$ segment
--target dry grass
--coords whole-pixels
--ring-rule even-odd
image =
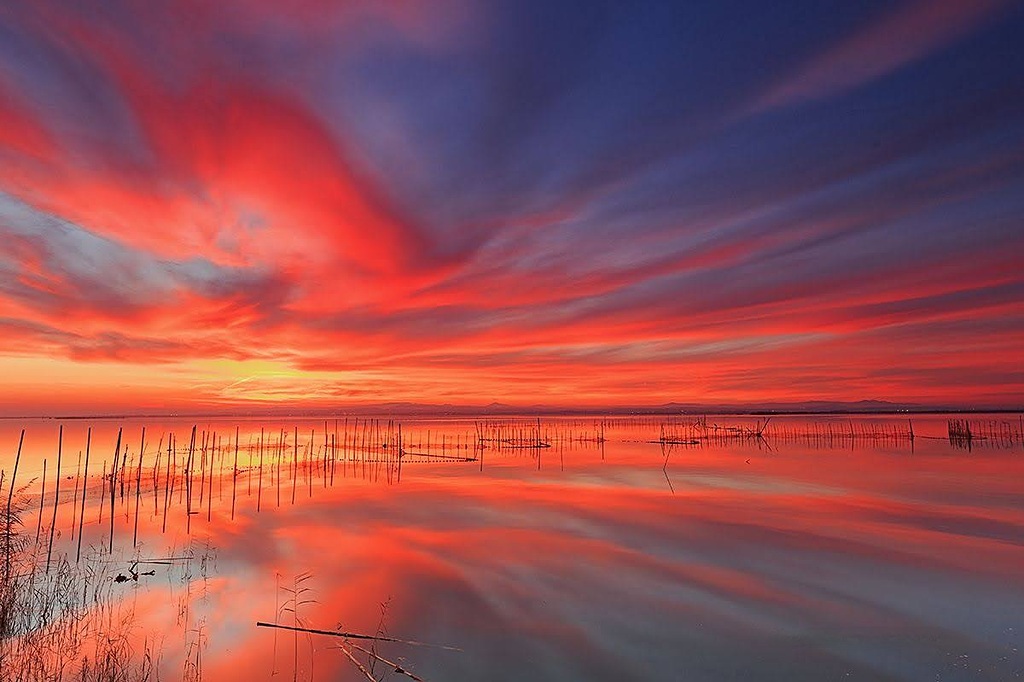
[[[4,682],[43,682],[62,680],[85,682],[145,682],[158,679],[158,656],[146,638],[139,648],[133,633],[135,616],[133,608],[113,593],[113,581],[92,569],[90,560],[78,565],[61,556],[47,563],[48,540],[32,542],[22,520],[29,504],[22,489],[8,490],[10,504],[0,510],[0,544],[5,568],[0,575],[0,666]]]

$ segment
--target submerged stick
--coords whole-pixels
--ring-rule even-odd
[[[418,682],[426,682],[424,679],[406,669],[399,664],[384,657],[372,650],[363,647],[353,642],[349,644],[354,648],[383,663],[392,667],[394,672],[408,677]]]
[[[337,648],[341,650],[346,656],[370,682],[382,682],[379,679],[374,677],[358,659],[343,645],[338,645]]]
[[[384,641],[416,646],[428,647],[461,652],[460,648],[444,645],[427,643],[411,640],[406,640],[384,636],[362,634],[349,632],[324,630],[257,621],[257,627],[263,627],[281,629],[290,631],[324,635],[348,639]]]

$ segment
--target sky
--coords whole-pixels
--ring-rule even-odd
[[[386,402],[590,406],[878,399],[936,405],[1018,407],[1024,399],[1024,5],[1000,0],[705,2],[302,0],[289,4],[263,0],[43,0],[0,7],[0,415],[324,407]]]

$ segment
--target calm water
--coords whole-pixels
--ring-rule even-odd
[[[191,503],[181,474],[194,421],[66,421],[54,553],[76,554],[81,490],[75,483],[88,425],[93,427],[82,558],[110,584],[136,646],[157,646],[162,679],[177,679],[198,665],[205,680],[366,679],[330,638],[255,627],[258,620],[374,634],[382,618],[388,635],[461,649],[384,644],[378,650],[428,680],[1010,680],[1024,676],[1024,452],[1017,415],[971,416],[1009,439],[973,440],[970,450],[949,444],[945,416],[913,417],[916,439],[910,443],[906,417],[775,417],[763,439],[724,437],[673,447],[650,441],[692,433],[681,419],[663,431],[660,418],[607,422],[602,436],[595,419],[544,419],[540,431],[553,447],[477,449],[473,420],[402,420],[406,453],[400,474],[384,450],[353,442],[353,423],[327,421],[316,419],[198,421]],[[38,505],[45,456],[48,469],[42,521],[36,508],[25,516],[25,531],[45,535],[52,515],[57,421],[0,422],[0,465],[10,478],[20,428],[28,429],[17,481],[30,482]],[[109,497],[101,501],[101,466],[111,467],[119,426],[129,449],[127,461],[137,462],[142,426],[148,427],[141,475],[126,467],[127,491],[116,490],[112,554]],[[178,476],[172,493],[166,479],[167,444],[173,431]],[[710,426],[757,428],[756,417],[710,417]],[[172,559],[170,563],[138,564],[139,579],[114,584],[117,574],[128,576],[131,559]],[[502,437],[531,440],[537,423],[525,420]],[[238,477],[232,477],[236,425],[240,441]],[[208,432],[207,465],[199,464],[203,431]],[[262,487],[258,469],[260,429],[264,440]],[[160,474],[153,473],[160,442]],[[214,430],[222,447],[212,451]]]

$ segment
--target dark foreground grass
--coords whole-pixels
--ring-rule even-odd
[[[25,528],[23,518],[29,504],[23,490],[7,490],[10,503],[0,508],[0,549],[3,565],[0,569],[0,671],[3,682],[47,682],[53,680],[89,682],[145,682],[159,679],[159,653],[147,638],[140,642],[132,635],[136,631],[134,607],[115,592],[115,584],[106,573],[93,570],[94,562],[71,563],[64,554],[48,562],[48,541],[34,541]],[[187,667],[182,679],[198,679],[201,672]]]

